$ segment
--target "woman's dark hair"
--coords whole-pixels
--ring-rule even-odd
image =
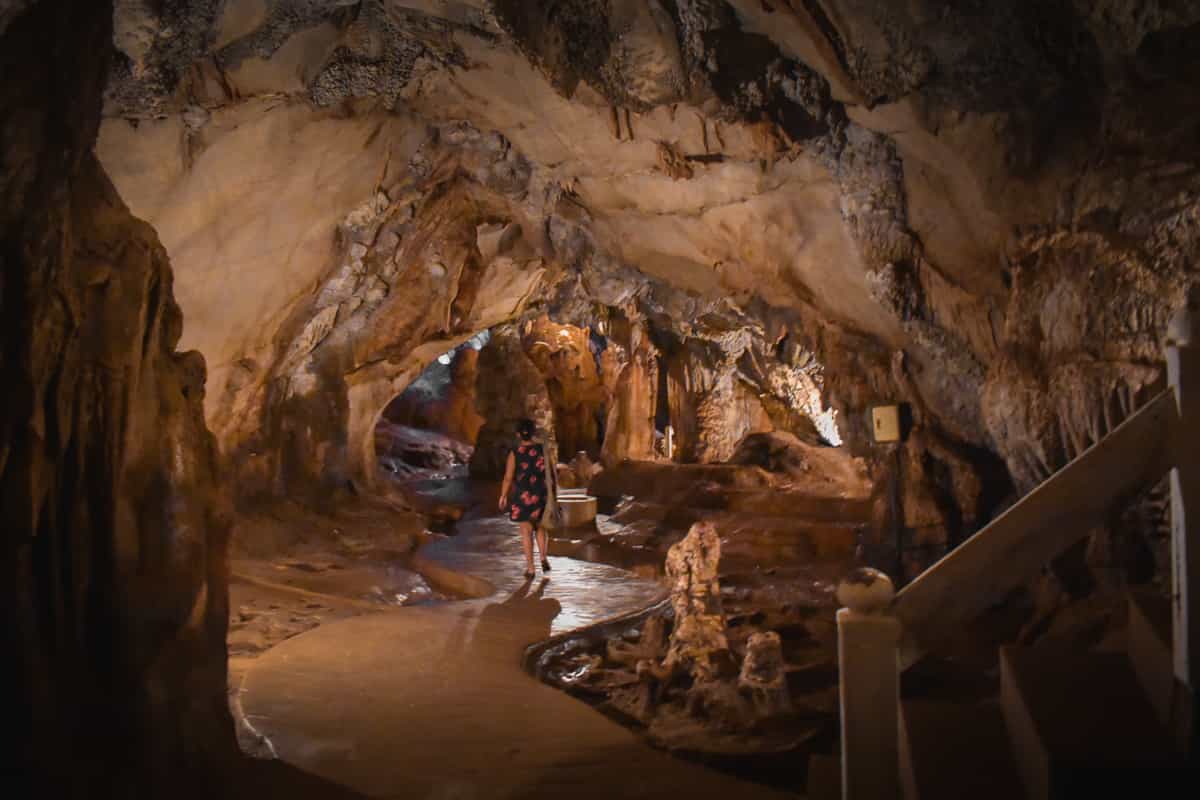
[[[535,423],[531,420],[526,418],[518,420],[516,427],[516,431],[519,437],[525,440],[532,439],[536,431]]]

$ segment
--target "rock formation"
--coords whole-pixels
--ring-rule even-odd
[[[963,3],[801,0],[274,0],[270,2],[7,0],[0,4],[0,246],[7,397],[0,420],[7,554],[4,604],[20,707],[10,718],[31,758],[95,740],[113,751],[82,758],[118,787],[125,743],[161,776],[230,746],[223,704],[225,486],[243,503],[286,496],[317,507],[370,491],[376,480],[375,428],[384,408],[436,358],[487,328],[498,336],[478,357],[476,474],[493,476],[513,419],[532,413],[571,447],[597,448],[606,466],[655,457],[655,429],[669,421],[683,462],[723,463],[775,433],[811,445],[838,444],[866,459],[919,568],[1114,428],[1162,383],[1162,338],[1200,262],[1199,3],[1144,0]],[[522,325],[540,318],[601,333],[609,344],[587,389],[604,398],[604,437],[581,391],[552,388],[521,345]],[[909,409],[912,435],[889,451],[872,443],[868,412],[885,402]],[[1151,492],[1094,544],[1162,529],[1162,500]]]
[[[473,447],[484,421],[476,409],[476,388],[479,352],[484,343],[472,341],[437,359],[400,395],[391,401],[383,412],[382,418],[395,424],[435,431]],[[442,363],[448,357],[449,363]]]
[[[431,357],[476,327],[547,313],[558,323],[584,324],[606,317],[648,335],[628,338],[609,413],[646,414],[650,342],[670,376],[672,419],[683,459],[723,461],[744,434],[773,428],[870,449],[864,414],[878,402],[920,403],[927,432],[904,456],[920,469],[907,482],[935,481],[949,511],[912,517],[916,527],[978,517],[970,489],[943,477],[960,469],[991,476],[998,459],[1023,491],[1128,412],[1159,373],[1158,339],[1169,311],[1181,301],[1195,258],[1195,127],[1186,36],[1200,11],[1116,0],[1094,13],[1067,3],[1039,10],[1013,4],[945,9],[924,0],[899,11],[848,0],[813,3],[724,0],[673,3],[279,2],[258,14],[194,0],[159,10],[123,2],[99,152],[133,209],[156,225],[177,265],[181,301],[191,320],[184,338],[214,364],[206,415],[248,488],[363,483],[371,418]],[[626,433],[618,418],[607,462],[652,453],[645,430]],[[903,385],[891,373],[892,352],[908,353]],[[214,268],[245,287],[231,303]],[[252,187],[229,198],[223,185]]]
[[[177,352],[183,321],[175,301],[168,257],[153,229],[131,215],[93,154],[113,18],[107,3],[5,4],[0,18],[0,261],[3,266],[4,355],[0,363],[7,389],[0,417],[0,486],[3,490],[4,566],[0,603],[3,616],[6,714],[14,770],[6,770],[11,791],[60,797],[107,796],[151,797],[218,784],[236,748],[225,688],[229,517],[220,483],[216,444],[204,424],[205,360],[198,352]]]
[[[738,689],[748,694],[757,714],[764,717],[787,712],[791,706],[784,668],[781,640],[777,632],[754,633],[748,638],[746,654],[737,681]]]
[[[643,326],[620,320],[609,326],[608,346],[603,355],[605,379],[610,405],[605,427],[606,434],[602,448],[602,461],[610,466],[624,460],[646,460],[655,457],[655,423],[658,409],[659,367],[657,352]]]
[[[522,341],[527,355],[542,375],[553,407],[553,422],[561,458],[570,459],[580,452],[598,455],[602,445],[609,401],[605,381],[600,371],[599,353],[594,351],[590,330],[553,324],[545,317],[529,322],[523,332]]]
[[[668,670],[681,669],[689,671],[695,680],[713,679],[719,671],[715,659],[728,650],[717,575],[720,561],[720,540],[714,527],[704,523],[696,523],[685,539],[671,548],[667,555],[666,572],[671,585],[671,602],[674,613],[674,622],[663,666]]]
[[[495,329],[487,346],[481,351],[477,375],[476,392],[477,410],[486,421],[479,432],[476,448],[470,463],[472,476],[496,479],[503,477],[506,456],[516,439],[516,423],[525,417],[536,422],[540,436],[552,439],[554,430],[552,403],[541,374],[534,363],[527,357],[519,332],[512,326]]]

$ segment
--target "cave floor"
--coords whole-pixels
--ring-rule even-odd
[[[658,797],[681,791],[695,797],[782,797],[787,795],[670,756],[646,745],[637,735],[578,701],[535,680],[521,668],[525,647],[553,635],[647,607],[665,596],[660,584],[609,566],[552,556],[552,572],[526,584],[516,526],[496,516],[466,516],[457,535],[425,546],[420,555],[436,568],[487,580],[495,592],[488,597],[392,610],[334,621],[282,642],[249,664],[242,679],[241,703],[247,719],[285,762],[375,798],[421,798]]]

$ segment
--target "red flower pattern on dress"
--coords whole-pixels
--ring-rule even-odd
[[[515,456],[516,465],[512,498],[509,515],[511,520],[519,522],[540,522],[547,499],[545,488],[544,469],[546,462],[541,445],[520,445],[512,451]]]

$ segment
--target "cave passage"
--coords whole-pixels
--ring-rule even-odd
[[[378,466],[398,480],[465,478],[479,433],[485,422],[475,407],[479,353],[490,341],[490,332],[484,330],[461,345],[440,355],[421,372],[406,389],[386,405],[373,433]]]
[[[1061,765],[1175,764],[1200,752],[1200,605],[1186,515],[1195,501],[1190,389],[1200,322],[1200,1],[509,0],[0,0],[0,608],[10,795],[55,798],[414,798],[821,797],[858,773],[843,752],[841,632],[906,628],[900,641],[926,650],[886,705],[904,718],[906,787],[923,796],[1046,797]],[[573,514],[551,537],[551,570],[526,584],[515,526],[497,512],[498,485],[521,418],[535,421]],[[952,574],[973,574],[924,605],[888,604],[889,584],[925,588]],[[894,636],[867,666],[897,680]],[[905,409],[899,438],[876,436],[875,420]],[[929,625],[960,596],[973,619]],[[991,537],[1006,519],[1023,544]],[[892,720],[874,731],[897,746]]]

